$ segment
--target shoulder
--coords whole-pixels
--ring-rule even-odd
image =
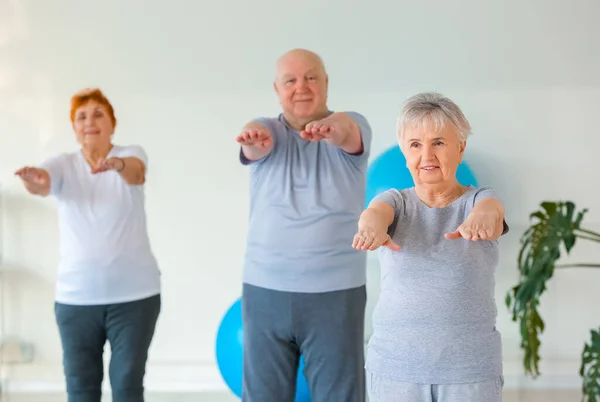
[[[410,188],[398,189],[393,188],[384,192],[396,198],[409,201],[414,195],[414,187],[408,187]]]
[[[56,154],[49,157],[48,159],[58,160],[69,161],[67,160],[72,160],[78,157],[82,153],[79,151],[73,151],[69,152],[60,152]]]
[[[407,204],[410,204],[410,195],[413,189],[409,188],[400,190],[396,189],[390,189],[382,192],[377,195],[373,198],[372,202],[384,202],[388,204],[393,207],[397,211],[405,211],[407,207]]]
[[[343,113],[345,114],[358,125],[360,129],[363,136],[370,136],[372,130],[369,122],[365,116],[357,112],[353,111],[344,111]]]
[[[130,154],[141,153],[145,153],[145,150],[140,144],[116,145],[117,144],[113,145],[113,150],[114,154],[121,155]]]
[[[146,151],[141,145],[137,144],[130,144],[128,145],[113,145],[112,155],[123,158],[134,157],[139,159],[146,164],[148,161],[148,156]]]
[[[471,186],[467,191],[466,201],[474,204],[484,199],[491,198],[496,199],[502,203],[502,200],[500,195],[494,188],[490,186],[486,186],[478,187]]]
[[[62,152],[50,156],[44,159],[39,165],[40,168],[47,168],[51,166],[59,166],[67,164],[73,160],[77,157],[78,152]]]
[[[392,197],[400,199],[405,199],[409,197],[409,193],[410,193],[412,189],[410,188],[402,189],[398,190],[400,189],[391,188],[391,189],[384,191],[379,195],[383,196]]]
[[[344,113],[349,117],[356,122],[360,124],[364,124],[366,126],[370,126],[370,125],[367,118],[362,114],[358,112],[354,111],[345,111],[342,113]]]
[[[356,123],[358,124],[361,129],[364,133],[370,133],[371,131],[371,127],[369,122],[367,118],[362,114],[355,111],[344,111],[345,114]]]

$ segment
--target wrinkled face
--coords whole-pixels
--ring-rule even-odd
[[[465,144],[460,142],[455,129],[448,123],[442,130],[436,131],[429,125],[422,125],[418,127],[406,127],[401,140],[400,145],[406,160],[407,166],[411,173],[415,184],[439,184],[455,180],[458,166],[462,161]]]
[[[289,116],[295,119],[307,119],[327,111],[327,101],[328,79],[321,63],[315,58],[309,55],[295,54],[286,58],[279,64],[276,78],[274,86],[285,115]]]
[[[111,118],[105,106],[91,99],[90,101],[78,108],[75,113],[73,126],[78,142],[83,145],[90,144],[106,144],[110,143],[114,128]]]

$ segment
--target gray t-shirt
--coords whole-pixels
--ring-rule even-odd
[[[366,254],[351,247],[360,215],[364,209],[365,201],[366,173],[372,137],[371,128],[365,117],[355,112],[346,112],[360,127],[364,150],[361,154],[352,155],[323,141],[315,142],[306,141],[287,123],[282,114],[277,118],[262,118],[254,120],[266,126],[272,134],[274,143],[273,148],[269,155],[259,161],[251,162],[240,152],[240,162],[250,166],[250,206],[249,227],[244,265],[243,281],[249,284],[280,291],[316,293],[348,289],[366,285]]]
[[[455,230],[464,222],[475,203],[485,198],[498,198],[492,188],[470,188],[458,199],[445,208],[430,208],[420,201],[413,187],[402,191],[390,190],[377,196],[374,200],[386,202],[394,208],[395,218],[389,229],[390,237],[402,247],[398,252],[382,247],[379,251],[381,270],[381,292],[373,316],[373,334],[369,341],[366,368],[376,374],[404,382],[434,384],[463,383],[489,380],[502,374],[502,357],[501,336],[495,327],[497,310],[494,295],[495,282],[494,275],[499,258],[498,241],[481,240],[476,242],[462,239],[448,240],[443,235]],[[504,233],[509,230],[505,222]]]

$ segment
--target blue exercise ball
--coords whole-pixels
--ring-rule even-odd
[[[406,166],[406,160],[398,145],[389,148],[377,157],[370,165],[367,171],[366,207],[375,196],[392,188],[399,190],[406,189],[415,185],[410,172]],[[477,181],[473,173],[466,162],[462,162],[457,169],[457,180],[463,185],[467,186],[471,185],[477,187]]]
[[[231,391],[237,396],[241,398],[242,394],[243,349],[243,341],[242,306],[241,299],[237,299],[229,308],[223,318],[219,326],[216,339],[216,359],[219,370],[223,379]],[[303,374],[304,368],[304,361],[301,355],[297,378],[295,402],[310,402],[310,395],[307,382]]]

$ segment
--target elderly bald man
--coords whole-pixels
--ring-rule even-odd
[[[246,124],[236,139],[241,146],[240,159],[242,164],[249,165],[251,178],[250,218],[243,278],[244,359],[242,400],[246,402],[293,402],[299,358],[304,356],[305,372],[313,402],[337,401],[352,402],[365,401],[364,360],[364,319],[366,299],[366,254],[351,247],[359,217],[364,208],[366,173],[372,134],[366,118],[356,112],[333,112],[327,106],[328,76],[321,58],[310,50],[296,49],[286,53],[277,61],[274,88],[282,108],[280,116],[258,118]]]

